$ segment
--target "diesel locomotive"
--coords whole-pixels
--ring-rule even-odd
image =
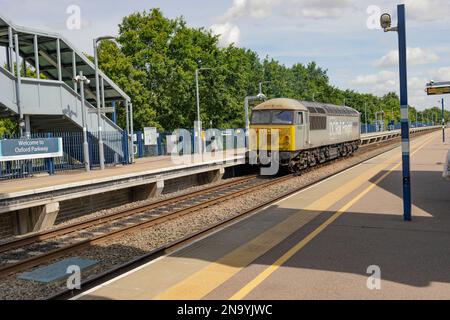
[[[349,107],[315,102],[301,101],[284,98],[278,98],[265,101],[253,108],[250,122],[249,145],[250,154],[255,155],[258,163],[262,163],[263,156],[269,156],[275,152],[279,153],[277,160],[281,166],[288,166],[290,171],[297,172],[305,168],[334,159],[347,156],[356,151],[360,143],[360,116],[359,112]]]

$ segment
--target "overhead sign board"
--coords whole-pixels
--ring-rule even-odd
[[[427,93],[427,95],[437,95],[446,94],[450,94],[450,86],[444,86],[442,87],[429,87],[426,89]]]
[[[62,138],[34,138],[32,139],[14,139],[0,140],[0,161],[7,161],[45,158],[62,157],[63,153]]]
[[[158,136],[157,129],[154,127],[145,127],[144,130],[144,145],[157,145],[157,140]]]
[[[427,95],[435,95],[450,94],[450,81],[442,82],[435,82],[431,81],[431,82],[426,84],[426,88],[425,90],[427,93]]]

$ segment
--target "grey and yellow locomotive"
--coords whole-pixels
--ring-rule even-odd
[[[310,102],[284,98],[279,98],[266,101],[253,108],[252,112],[249,139],[249,150],[259,157],[262,153],[269,154],[275,151],[279,152],[279,161],[281,165],[288,166],[291,171],[295,172],[335,158],[347,156],[357,150],[360,143],[360,115],[358,111],[346,106],[340,106],[315,102]]]

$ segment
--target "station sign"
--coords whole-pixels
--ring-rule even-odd
[[[62,138],[36,138],[28,139],[10,139],[0,140],[0,161],[8,161],[19,160],[48,158],[59,157],[63,157],[63,151]]]
[[[430,87],[426,89],[427,91],[427,95],[437,95],[446,94],[450,94],[450,86],[445,86],[447,87]]]
[[[435,95],[450,94],[450,82],[439,82],[437,83],[433,82],[429,82],[431,83],[427,83],[425,91],[427,92],[427,95]]]
[[[157,141],[158,135],[156,127],[144,127],[144,145],[157,145]]]

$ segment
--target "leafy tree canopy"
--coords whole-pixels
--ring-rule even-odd
[[[392,91],[381,98],[371,94],[358,93],[352,90],[342,90],[330,84],[327,70],[323,69],[313,61],[305,65],[298,63],[288,67],[267,56],[262,59],[254,51],[232,45],[221,49],[218,44],[218,38],[207,29],[189,27],[183,17],[172,19],[166,18],[158,8],[148,11],[138,12],[125,17],[119,26],[118,47],[112,42],[106,41],[101,42],[99,48],[99,67],[132,98],[134,114],[135,129],[139,130],[147,126],[155,126],[160,130],[170,131],[177,128],[192,128],[196,115],[195,69],[200,68],[210,68],[199,73],[201,117],[204,128],[235,128],[244,126],[244,97],[258,93],[258,83],[262,81],[271,81],[262,88],[268,98],[281,97],[318,101],[340,105],[345,104],[361,112],[362,123],[367,118],[369,123],[373,123],[376,112],[383,111],[387,122],[400,120],[400,108],[398,96]],[[423,112],[425,118],[432,120],[441,118],[438,109],[430,108]],[[15,130],[13,125],[0,121],[0,133]],[[119,108],[118,121],[120,126],[125,127],[125,117],[124,108]],[[412,107],[410,111],[410,121],[415,121],[417,111]],[[33,71],[30,67],[26,73],[33,78]],[[450,113],[446,112],[446,118],[450,121]]]

